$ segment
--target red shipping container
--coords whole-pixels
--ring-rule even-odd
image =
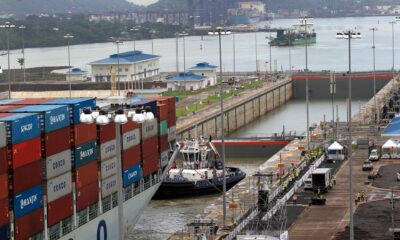
[[[13,144],[9,145],[9,160],[11,160],[11,162],[13,169],[15,169],[28,164],[41,158],[41,139],[42,138],[38,137],[17,144]]]
[[[139,145],[137,145],[123,151],[122,154],[122,167],[123,171],[127,169],[132,166],[141,162],[141,146]]]
[[[2,226],[9,223],[9,202],[8,198],[5,198],[0,200],[0,226]]]
[[[113,122],[106,125],[98,125],[97,127],[98,135],[97,133],[99,143],[101,144],[109,141],[115,139],[116,134],[115,129],[115,125]]]
[[[146,140],[142,141],[142,153],[143,159],[155,153],[158,153],[158,137],[157,135],[155,136],[150,138]]]
[[[156,100],[157,102],[157,104],[164,104],[168,106],[169,102],[169,97],[161,96],[151,96],[149,97],[145,97],[149,100]]]
[[[18,168],[13,170],[13,193],[16,194],[24,191],[29,188],[41,183],[42,178],[41,165],[41,161],[40,159],[31,163]]]
[[[175,126],[176,124],[176,115],[175,110],[174,112],[170,112],[168,115],[168,128],[172,126]]]
[[[18,240],[25,240],[34,235],[43,231],[44,226],[43,223],[43,210],[44,209],[40,208],[26,215],[15,220],[15,239]]]
[[[62,220],[67,218],[73,215],[73,199],[72,194],[69,194],[56,200],[52,202],[48,203],[48,209],[47,207],[48,213],[47,219],[48,223],[48,226],[51,226],[61,221]]]
[[[159,169],[159,160],[160,156],[157,152],[156,154],[153,154],[143,159],[142,169],[143,173],[143,176],[147,176],[158,171]]]
[[[61,152],[70,148],[71,144],[70,135],[70,130],[68,126],[67,128],[59,129],[46,134],[44,136],[42,139],[44,148],[42,153],[44,157],[48,157],[60,152]]]
[[[8,105],[39,105],[43,103],[48,102],[52,100],[55,100],[55,98],[28,98],[18,101],[9,103]]]
[[[8,175],[7,173],[5,174],[1,174],[0,177],[0,199],[2,199],[8,197]]]
[[[140,128],[140,124],[131,120],[132,119],[128,119],[128,122],[125,124],[121,125],[121,134],[128,132],[132,130]]]
[[[171,111],[175,112],[176,108],[176,98],[174,97],[170,97],[169,96],[168,101],[169,112],[173,112]]]
[[[78,212],[87,207],[98,202],[99,198],[99,188],[97,180],[84,187],[79,189],[77,188],[76,198],[76,202],[77,210]]]
[[[4,148],[0,148],[0,174],[2,174],[7,173],[8,169],[7,152],[7,147],[2,147]]]
[[[168,120],[168,106],[165,104],[157,104],[157,109],[158,121],[164,120]]]
[[[98,180],[99,165],[97,161],[93,161],[73,170],[74,178],[75,183],[77,188],[81,188],[93,182]]]
[[[169,149],[168,135],[164,136],[159,136],[159,152],[162,152]]]
[[[77,146],[81,145],[90,141],[96,141],[97,135],[96,123],[89,124],[83,123],[79,123],[81,124],[71,125],[72,135],[72,144],[73,146]]]

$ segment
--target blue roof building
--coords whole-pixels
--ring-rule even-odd
[[[210,86],[210,81],[209,77],[195,74],[196,73],[189,71],[191,72],[179,73],[178,75],[170,77],[166,79],[167,83],[167,89],[171,91],[180,90],[192,90],[190,91],[197,90]]]
[[[195,64],[197,65],[188,69],[190,70],[216,70],[217,66],[211,65],[207,62],[202,62],[197,64]]]
[[[106,58],[94,61],[90,63],[92,71],[92,81],[101,82],[107,82],[111,81],[111,75],[115,74],[117,80],[119,78],[120,81],[130,82],[139,81],[146,78],[153,78],[159,75],[159,62],[160,56],[156,55],[148,54],[136,50],[134,51],[130,51],[117,54],[113,54]]]

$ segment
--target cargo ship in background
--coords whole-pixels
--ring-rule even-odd
[[[132,238],[132,230],[140,215],[161,184],[163,178],[178,152],[175,142],[175,127],[176,121],[174,97],[136,98],[122,99],[117,104],[105,99],[97,104],[95,98],[33,99],[11,99],[0,101],[0,239],[31,240],[41,239],[50,240],[60,239],[71,240],[117,239],[120,231],[119,221],[118,192],[121,186],[123,197],[123,237],[127,239]],[[110,117],[122,108],[130,116],[127,123],[122,125],[117,129],[113,122],[103,125],[80,122],[82,110],[96,117],[100,108],[102,114]],[[118,172],[117,152],[118,146],[121,151],[121,172]],[[121,176],[122,186],[118,183]]]
[[[234,167],[223,167],[219,154],[214,145],[206,139],[202,138],[183,141],[180,151],[182,155],[182,161],[179,167],[174,167],[169,170],[166,177],[154,197],[156,199],[165,199],[191,197],[207,194],[222,192],[223,186],[223,176],[226,175],[226,188],[228,190],[245,178],[246,174],[238,168]]]
[[[228,18],[227,23],[230,27],[230,28],[234,30],[250,28],[256,28],[256,24],[261,21],[266,20],[267,16],[265,9],[265,3],[258,1],[239,1],[237,8],[232,8],[227,10]]]
[[[300,19],[298,24],[292,25],[292,27],[288,29],[281,29],[277,30],[276,37],[272,38],[268,38],[270,46],[290,46],[305,45],[306,41],[306,35],[307,37],[307,44],[315,44],[317,35],[314,28],[314,24],[309,20],[305,21],[304,19]]]

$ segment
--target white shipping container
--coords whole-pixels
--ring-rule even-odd
[[[108,178],[108,177],[117,173],[117,161],[116,157],[114,157],[110,159],[102,162],[101,165],[101,179],[103,179]]]
[[[106,179],[102,180],[101,188],[102,194],[102,198],[106,197],[112,194],[113,193],[118,191],[118,182],[117,175],[114,175]]]
[[[110,158],[116,156],[116,140],[114,139],[115,140],[111,140],[100,145],[100,160],[102,161]]]
[[[137,145],[140,144],[140,130],[139,128],[131,131],[127,132],[123,134],[122,144],[123,146],[123,150],[125,150]]]
[[[163,152],[160,155],[160,166],[163,167],[167,166],[169,161],[168,152],[168,150]]]
[[[6,146],[7,144],[7,139],[6,124],[4,122],[0,122],[0,148],[2,148]]]
[[[71,184],[71,172],[68,172],[55,178],[51,179],[47,181],[47,198],[48,202],[51,202],[71,193],[72,189]]]
[[[146,140],[154,136],[158,135],[158,123],[157,119],[153,119],[153,120],[143,122],[141,128],[142,133],[141,138],[142,136],[142,141]]]
[[[45,172],[43,177],[46,179],[50,179],[60,175],[71,170],[71,164],[72,166],[71,157],[71,149],[70,151],[69,149],[62,152],[53,155],[46,158],[45,162],[44,162],[46,165],[44,169],[46,169],[46,172]]]
[[[176,126],[170,126],[172,127],[168,128],[168,141],[172,141],[176,140]]]

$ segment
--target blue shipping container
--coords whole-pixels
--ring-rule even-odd
[[[7,105],[11,103],[19,101],[24,100],[23,98],[15,98],[13,99],[5,99],[0,101],[0,105]]]
[[[0,118],[0,122],[6,122],[7,128],[8,142],[12,144],[16,144],[20,142],[24,141],[40,136],[39,118],[38,114],[32,113],[17,113],[9,116],[4,117]]]
[[[23,216],[37,209],[42,207],[42,185],[40,184],[34,187],[27,190],[19,194],[14,197],[14,214],[16,218],[22,217]]]
[[[81,166],[94,160],[97,160],[97,146],[96,141],[94,141],[79,146],[74,149],[73,163],[73,167],[77,168]]]
[[[16,109],[9,111],[19,113],[28,112],[34,112],[39,113],[41,127],[42,131],[46,133],[69,126],[70,124],[68,107],[65,105],[33,105]]]
[[[9,225],[3,225],[5,226],[1,226],[0,229],[0,239],[9,239]]]
[[[68,105],[70,114],[71,124],[79,124],[80,122],[80,114],[85,108],[94,109],[96,105],[96,101],[95,98],[62,98],[43,103],[40,105]]]
[[[144,108],[148,106],[150,107],[152,112],[155,115],[153,116],[157,116],[157,101],[155,100],[149,100],[143,97],[133,97],[135,98],[128,99],[127,102],[128,104],[136,106],[140,106]]]
[[[142,170],[140,164],[138,164],[129,168],[123,172],[123,187],[126,187],[140,180],[142,176]]]

